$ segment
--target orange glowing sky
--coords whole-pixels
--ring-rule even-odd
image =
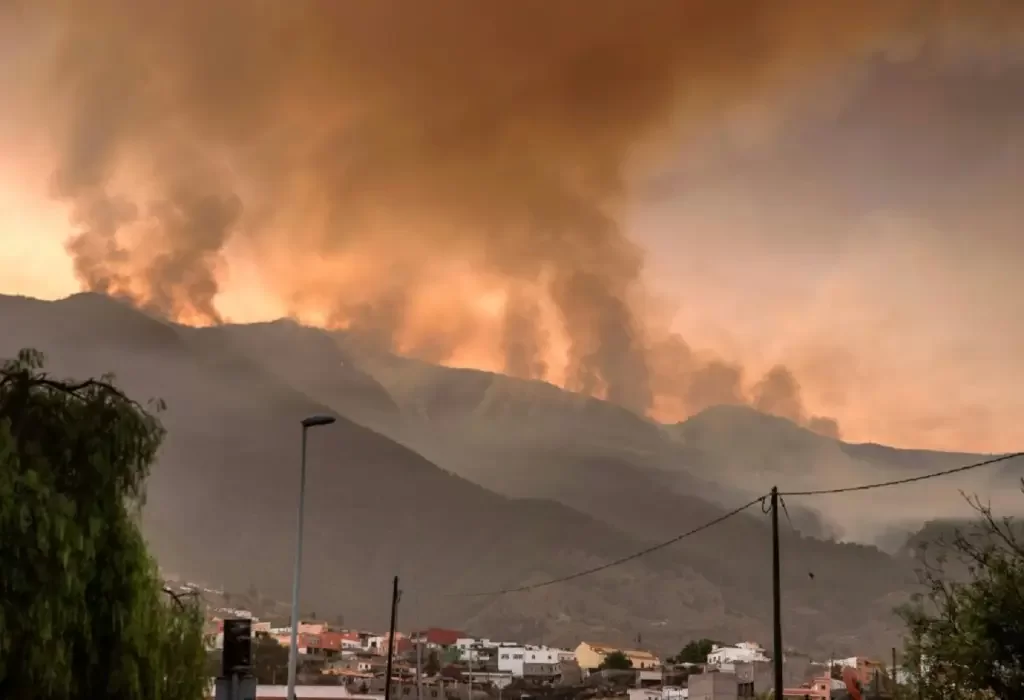
[[[837,417],[845,440],[964,451],[1010,451],[1024,446],[1024,279],[1024,208],[1018,195],[1024,182],[1024,128],[1018,117],[1024,104],[1012,87],[1024,79],[1024,58],[1012,51],[978,68],[945,70],[914,59],[891,71],[868,68],[838,100],[825,83],[783,121],[755,110],[724,112],[682,140],[666,140],[666,166],[629,175],[622,229],[645,253],[644,315],[661,316],[699,352],[743,363],[752,378],[783,362],[799,380],[808,412]],[[0,90],[10,97],[0,114],[0,293],[59,298],[81,289],[64,244],[73,231],[68,204],[49,197],[56,152],[47,125],[37,123],[29,107],[34,95],[25,77],[38,67],[32,45],[14,43],[6,46],[8,71],[0,75]],[[302,238],[283,231],[272,248],[236,236],[227,244],[215,307],[226,320],[241,322],[279,317],[298,308],[307,323],[326,323],[317,275],[337,275],[341,264],[370,280],[406,269],[375,267],[389,250],[371,247],[316,264],[323,252],[295,250]],[[499,332],[504,289],[470,259],[430,258],[427,250],[403,253],[402,265],[422,254],[428,278],[396,343],[403,349],[427,357],[430,333],[447,333],[457,347],[445,363],[501,370],[493,336]],[[560,382],[558,359],[567,345],[550,310],[546,316],[550,380]],[[303,274],[305,297],[284,298],[281,278]],[[463,317],[449,312],[454,299],[472,312],[473,329],[457,327]]]

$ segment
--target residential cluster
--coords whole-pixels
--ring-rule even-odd
[[[395,635],[390,696],[397,700],[454,700],[508,694],[517,697],[543,697],[546,690],[562,698],[572,685],[580,688],[574,697],[628,697],[632,700],[724,700],[764,697],[773,687],[773,665],[766,650],[755,642],[713,646],[703,663],[666,663],[654,652],[584,641],[571,649],[475,637],[458,630],[430,628]],[[297,637],[303,685],[317,685],[316,697],[381,698],[384,694],[390,645],[388,635],[345,628],[322,621],[300,621]],[[792,652],[784,657],[785,696],[810,700],[833,700],[846,697],[846,685],[837,669],[850,668],[872,698],[891,698],[890,670],[884,664],[859,657],[820,662]],[[252,631],[288,648],[292,630],[253,618]],[[285,697],[285,669],[260,687],[259,698]],[[223,619],[216,617],[210,620],[209,638],[214,649],[223,645]],[[232,617],[251,617],[245,610],[232,610]],[[613,655],[618,660],[613,669],[608,662]]]

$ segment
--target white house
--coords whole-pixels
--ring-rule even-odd
[[[741,642],[733,646],[725,646],[713,645],[712,650],[707,657],[707,664],[715,666],[745,662],[768,661],[765,651],[760,645],[754,642]]]
[[[528,645],[502,645],[497,648],[497,659],[499,671],[509,671],[513,677],[522,678],[525,674],[525,664],[540,664],[556,666],[562,661],[564,654],[569,654],[569,658],[574,658],[571,652],[547,647]]]
[[[454,646],[458,648],[461,660],[468,661],[475,663],[481,663],[485,658],[490,659],[490,649],[496,645],[488,639],[480,639],[468,637],[457,638]]]
[[[688,688],[666,687],[664,688],[632,688],[627,691],[629,700],[686,700],[688,697]]]
[[[571,650],[561,649],[554,649],[558,656],[558,661],[561,663],[576,662],[576,657],[575,652]]]
[[[522,678],[524,674],[524,658],[526,651],[525,647],[521,646],[514,646],[502,645],[497,650],[497,666],[499,671],[505,671],[510,673],[514,678]]]

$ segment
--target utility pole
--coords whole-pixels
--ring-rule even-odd
[[[638,667],[636,670],[636,688],[642,688],[641,670]],[[637,648],[638,651],[642,651],[642,637],[640,633],[638,633],[636,638]]]
[[[467,700],[472,700],[473,694],[472,692],[473,688],[473,647],[472,640],[467,648],[468,672]]]
[[[897,673],[897,654],[896,647],[892,647],[891,651],[892,655],[892,695],[894,699],[896,697],[898,684]]]
[[[780,561],[779,525],[778,511],[779,505],[779,495],[777,487],[772,486],[770,498],[772,534],[772,570],[773,592],[773,655],[774,677],[774,697],[780,700],[783,696],[783,650],[781,618]]]
[[[393,580],[393,589],[391,603],[391,608],[388,655],[386,666],[385,700],[390,700],[391,696],[391,691],[394,653],[396,644],[395,635],[397,608],[399,596],[399,579],[396,575]]]
[[[418,637],[416,640],[417,688],[417,700],[422,700],[423,693],[422,672],[422,642]]]

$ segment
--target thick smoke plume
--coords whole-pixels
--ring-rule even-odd
[[[959,51],[960,39],[1010,32],[1021,24],[1021,5],[980,0],[876,0],[831,3],[818,0],[491,1],[201,0],[52,0],[24,10],[57,33],[51,104],[40,118],[53,125],[61,160],[54,176],[54,193],[72,204],[77,233],[67,244],[84,287],[130,298],[143,307],[190,323],[219,322],[216,298],[232,254],[256,260],[267,286],[296,316],[359,331],[384,346],[443,361],[479,344],[504,356],[496,367],[523,377],[547,378],[641,411],[673,408],[684,414],[713,403],[747,402],[835,433],[836,425],[805,415],[796,378],[782,366],[749,387],[742,368],[699,354],[648,320],[643,312],[642,255],[619,228],[628,198],[627,175],[658,167],[660,148],[689,138],[734,109],[771,106],[776,113],[825,75],[830,79],[867,56],[904,56],[926,42]]]

